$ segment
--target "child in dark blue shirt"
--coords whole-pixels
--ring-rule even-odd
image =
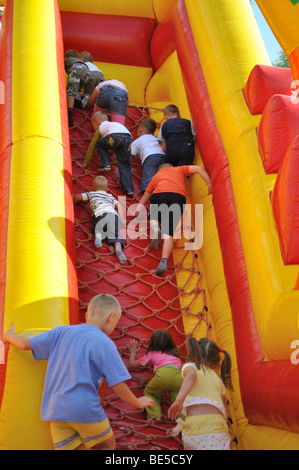
[[[196,134],[191,121],[180,117],[180,112],[177,106],[171,104],[165,107],[164,112],[164,117],[166,121],[161,127],[158,137],[158,141],[162,143],[162,148],[166,154],[166,163],[169,163],[174,166],[193,165],[196,138]]]

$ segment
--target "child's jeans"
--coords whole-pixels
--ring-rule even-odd
[[[111,85],[104,85],[100,90],[96,100],[96,106],[103,109],[107,112],[113,113],[124,116],[126,115],[128,98],[128,93],[124,90]]]
[[[98,141],[96,145],[99,156],[101,161],[102,167],[110,167],[110,157],[109,150],[114,150],[116,158],[119,171],[120,181],[122,188],[124,192],[129,192],[134,191],[134,187],[132,181],[131,166],[130,162],[132,137],[129,133],[115,133],[102,138]]]
[[[155,154],[148,156],[145,160],[143,164],[142,178],[141,183],[141,192],[145,191],[148,185],[155,174],[157,173],[159,166],[165,162],[165,155],[161,154]]]

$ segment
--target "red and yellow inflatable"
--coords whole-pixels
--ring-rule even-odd
[[[197,254],[202,274],[214,339],[232,355],[234,392],[230,396],[230,412],[240,449],[299,449],[299,369],[292,345],[299,340],[298,322],[299,304],[299,200],[297,110],[293,82],[297,78],[299,37],[299,4],[288,0],[257,0],[258,4],[291,61],[292,71],[277,69],[271,66],[249,3],[241,0],[115,0],[109,3],[96,0],[7,0],[1,29],[0,78],[5,90],[5,103],[0,105],[0,186],[1,190],[0,231],[0,332],[6,331],[13,321],[17,332],[32,335],[61,324],[73,324],[79,322],[77,276],[75,265],[74,218],[72,195],[72,171],[66,103],[63,52],[68,49],[89,50],[106,77],[120,79],[127,84],[131,104],[149,108],[152,118],[160,120],[160,110],[170,102],[177,104],[183,117],[192,118],[198,135],[197,162],[205,166],[213,180],[213,199],[206,195],[206,187],[195,178],[189,188],[191,202],[204,204],[204,244]],[[0,449],[52,449],[47,425],[39,421],[39,409],[46,364],[34,364],[31,355],[9,348],[0,369]],[[184,323],[186,333],[193,331],[193,317],[187,314]],[[187,273],[177,271],[178,287],[185,285]],[[181,296],[181,308],[187,301]]]

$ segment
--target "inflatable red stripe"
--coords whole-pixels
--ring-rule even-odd
[[[0,105],[0,183],[2,195],[0,199],[0,339],[3,335],[3,320],[5,300],[6,270],[7,232],[8,223],[9,203],[10,167],[11,156],[12,132],[11,122],[12,118],[11,113],[12,93],[11,88],[12,66],[12,53],[13,7],[13,0],[6,5],[6,13],[2,23],[0,51],[0,80],[4,85],[5,94],[4,99],[5,103]],[[6,369],[6,359],[4,364],[0,364],[0,410],[2,402],[4,389]]]
[[[151,42],[150,51],[154,69],[158,70],[168,57],[174,52],[176,48],[174,31],[172,22],[165,20],[165,22],[161,23],[157,28],[154,33]]]
[[[101,15],[87,14],[72,12],[61,12],[62,24],[64,40],[64,50],[73,49],[80,51],[86,50],[88,43],[88,51],[92,54],[95,61],[145,67],[151,67],[151,61],[149,53],[149,44],[156,22],[154,19],[119,16]]]

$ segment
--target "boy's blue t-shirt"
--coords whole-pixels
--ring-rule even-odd
[[[34,337],[29,338],[35,360],[48,360],[48,364],[44,387],[41,411],[41,421],[62,421],[67,422],[90,423],[100,422],[106,419],[105,413],[100,403],[100,398],[98,392],[101,379],[105,379],[110,387],[127,380],[131,378],[121,358],[113,341],[104,333],[95,326],[86,324],[71,326],[64,326],[58,327]]]

